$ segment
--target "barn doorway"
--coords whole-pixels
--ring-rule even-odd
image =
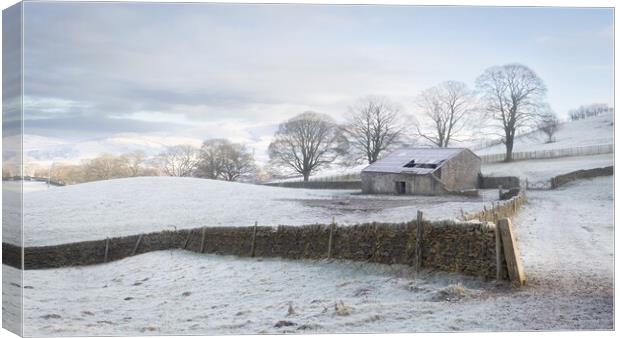
[[[406,182],[400,181],[396,181],[395,184],[396,193],[399,194],[405,194],[406,192]]]

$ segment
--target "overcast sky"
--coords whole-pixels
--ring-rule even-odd
[[[518,62],[531,67],[546,82],[550,106],[561,115],[580,105],[596,102],[613,104],[613,11],[609,9],[433,7],[373,6],[98,3],[57,3],[25,2],[25,93],[26,133],[69,139],[104,137],[120,133],[183,136],[201,139],[223,137],[250,144],[260,152],[265,149],[277,123],[306,110],[314,110],[341,118],[358,97],[371,94],[387,95],[402,105],[404,112],[415,113],[412,102],[420,90],[446,80],[462,81],[473,87],[475,79],[489,66]]]

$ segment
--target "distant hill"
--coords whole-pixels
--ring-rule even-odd
[[[546,150],[593,145],[613,144],[614,130],[614,118],[613,113],[609,113],[586,119],[562,123],[554,137],[556,142],[546,143],[548,137],[540,131],[535,131],[518,137],[515,140],[513,151],[517,152],[524,151]],[[500,143],[495,145],[480,149],[475,150],[476,154],[480,155],[505,153],[505,145]]]

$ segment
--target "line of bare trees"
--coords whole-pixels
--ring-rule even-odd
[[[231,181],[235,181],[243,179],[250,179],[257,167],[256,167],[253,153],[252,153],[245,144],[235,143],[225,139],[210,139],[203,142],[202,146],[198,148],[188,145],[179,145],[170,147],[158,155],[155,160],[163,175],[171,176],[186,177],[190,176]]]
[[[48,177],[52,180],[66,184],[72,184],[111,179],[142,176],[157,176],[198,177],[231,181],[246,180],[253,180],[257,167],[252,153],[245,145],[231,142],[223,139],[212,139],[204,141],[201,149],[187,144],[171,146],[155,156],[148,157],[143,151],[136,151],[121,155],[103,154],[91,159],[83,160],[78,164],[71,164],[53,163],[50,167],[36,166],[30,170],[35,177]]]
[[[494,129],[506,147],[505,161],[511,161],[515,135],[523,129],[534,128],[542,130],[548,137],[547,142],[552,142],[559,125],[559,119],[546,102],[545,97],[547,90],[542,80],[532,69],[520,64],[509,64],[487,68],[476,80],[476,91],[461,82],[447,81],[422,91],[415,99],[415,109],[418,113],[418,119],[403,113],[398,105],[383,96],[369,96],[361,99],[349,108],[349,115],[345,124],[339,126],[329,116],[313,112],[305,112],[281,123],[269,148],[270,164],[276,167],[284,168],[301,175],[306,182],[312,173],[340,159],[344,163],[351,163],[362,160],[370,164],[377,160],[390,149],[424,140],[437,147],[448,147],[457,142],[464,141],[485,129]]]
[[[82,160],[80,164],[70,164],[54,163],[49,167],[45,168],[40,166],[34,169],[33,175],[37,177],[49,177],[51,180],[68,184],[74,184],[86,182],[119,178],[143,176],[151,176],[158,175],[158,170],[150,165],[145,153],[142,151],[135,151],[122,155],[102,154],[94,158],[86,160]]]
[[[585,119],[591,117],[597,116],[601,114],[606,113],[613,112],[614,108],[610,107],[606,104],[588,104],[590,105],[585,105],[578,107],[580,108],[570,110],[569,113],[570,119],[574,121],[576,120]]]

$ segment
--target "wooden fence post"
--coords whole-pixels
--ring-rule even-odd
[[[499,281],[503,279],[503,275],[502,271],[504,259],[503,250],[500,231],[499,228],[499,221],[495,223],[495,239],[496,261],[496,280]]]
[[[423,215],[422,211],[418,210],[417,212],[416,233],[415,264],[415,268],[416,274],[421,269],[422,265],[422,260],[423,238]]]
[[[253,228],[252,241],[251,246],[250,257],[255,257],[255,244],[257,232],[257,222],[256,220]]]
[[[140,234],[136,242],[131,255],[134,256],[137,252],[139,245],[143,236],[143,234]]]
[[[201,242],[200,253],[203,253],[204,251],[205,246],[206,232],[206,227],[203,227],[202,230],[202,235]]]
[[[183,246],[183,249],[186,249],[191,237],[192,232],[191,228],[188,232],[188,234]]]
[[[520,254],[512,228],[511,219],[505,218],[499,221],[499,231],[501,235],[501,240],[504,253],[504,257],[506,261],[510,280],[516,285],[520,286],[524,285],[526,281]]]
[[[333,234],[336,223],[335,222],[335,218],[336,217],[332,218],[332,222],[330,225],[330,230],[328,243],[328,247],[327,258],[330,259],[331,259],[332,246],[333,240]]]
[[[517,210],[517,200],[519,199],[518,195],[517,198],[513,200],[512,204],[513,208],[513,214],[516,214]]]
[[[110,238],[106,238],[105,245],[104,259],[104,263],[106,263],[108,259],[109,245]]]

